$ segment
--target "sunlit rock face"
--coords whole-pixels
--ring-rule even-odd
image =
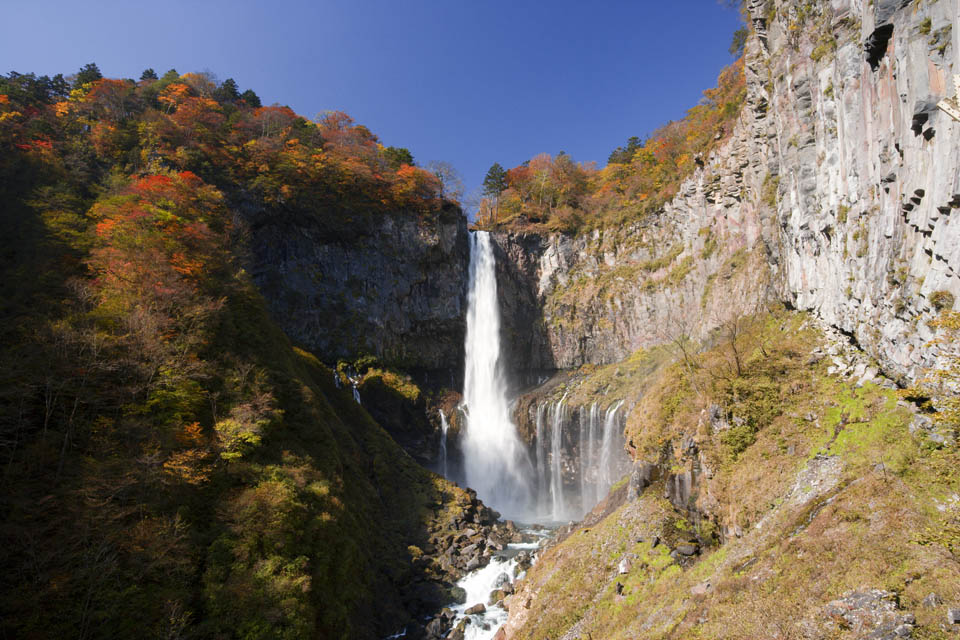
[[[955,3],[868,2],[841,0],[825,3],[754,1],[748,7],[757,35],[748,41],[745,54],[746,101],[741,115],[725,143],[679,188],[678,195],[653,217],[621,228],[599,230],[582,236],[495,234],[509,285],[520,293],[507,302],[520,310],[539,307],[543,315],[528,334],[510,331],[505,339],[515,342],[509,352],[546,369],[616,362],[637,349],[661,343],[682,330],[699,339],[732,314],[751,311],[757,300],[776,299],[815,314],[850,335],[894,377],[912,379],[933,361],[928,323],[938,311],[930,299],[938,291],[960,297],[960,246],[956,215],[960,200],[960,123],[935,105],[955,94],[956,54]],[[666,255],[666,263],[653,270],[645,268]]]

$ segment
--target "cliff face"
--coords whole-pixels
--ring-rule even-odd
[[[778,268],[777,288],[781,296],[799,308],[814,310],[821,318],[850,333],[894,375],[913,377],[932,357],[924,345],[932,336],[925,322],[936,312],[930,300],[934,292],[960,293],[957,222],[950,215],[960,203],[960,124],[934,106],[939,100],[953,95],[958,4],[950,1],[916,3],[887,1],[883,2],[834,1],[819,16],[809,18],[816,32],[792,47],[790,26],[799,10],[799,3],[777,3],[776,18],[766,25],[766,43],[760,55],[769,67],[772,168],[781,177],[777,220]],[[761,28],[772,3],[757,3],[751,9]]]
[[[324,230],[308,223],[279,222],[262,224],[251,232],[251,273],[269,303],[271,312],[289,336],[328,362],[373,354],[389,365],[405,369],[438,372],[438,384],[454,385],[450,377],[462,368],[466,288],[469,259],[466,219],[458,210],[448,209],[430,218],[404,212],[381,217],[362,235],[332,240]]]
[[[558,234],[537,239],[509,234],[497,235],[504,254],[516,263],[506,269],[526,276],[525,290],[534,293],[543,311],[543,331],[516,351],[561,368],[618,361],[636,349],[664,342],[681,333],[699,339],[731,316],[751,311],[757,300],[775,296],[793,307],[810,311],[852,336],[894,376],[912,378],[933,360],[926,344],[933,334],[925,324],[937,311],[929,299],[938,290],[960,296],[960,255],[951,214],[960,203],[960,125],[934,106],[941,98],[953,96],[957,1],[912,3],[839,0],[828,3],[754,1],[748,5],[757,34],[745,49],[747,102],[727,142],[681,185],[678,196],[652,219],[575,238]]]

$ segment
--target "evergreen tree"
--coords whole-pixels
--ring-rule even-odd
[[[495,205],[495,217],[499,217],[499,199],[501,194],[507,187],[507,173],[499,163],[495,162],[489,169],[483,182],[483,191],[484,195],[494,199]]]
[[[143,81],[155,81],[159,79],[154,69],[150,68],[146,68],[141,75],[140,80]]]
[[[411,152],[405,148],[391,146],[383,149],[382,154],[389,168],[394,171],[398,170],[404,164],[414,166],[414,159]]]
[[[628,164],[632,161],[633,157],[637,150],[643,147],[644,143],[638,136],[633,136],[628,139],[627,145],[623,147],[619,147],[612,152],[608,158],[608,164]]]
[[[240,97],[247,105],[253,108],[258,108],[262,106],[260,99],[254,91],[250,89],[245,90],[240,96]]]
[[[227,78],[216,90],[214,93],[214,97],[220,102],[234,102],[240,98],[240,94],[237,83],[231,78]]]
[[[74,82],[74,88],[78,88],[85,84],[97,81],[103,77],[98,67],[95,63],[88,63],[82,67],[80,71],[76,74]]]

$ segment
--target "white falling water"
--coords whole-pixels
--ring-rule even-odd
[[[544,402],[537,406],[536,419],[536,445],[537,485],[537,494],[540,499],[536,505],[538,513],[542,513],[546,511],[546,506],[543,500],[547,493],[546,446],[544,434],[544,413],[547,406]]]
[[[588,442],[589,434],[588,410],[586,405],[581,405],[578,411],[579,427],[580,483],[581,511],[585,514],[588,510],[587,499],[588,487],[589,483],[586,465],[588,460],[585,448]]]
[[[510,415],[505,386],[498,363],[500,356],[500,323],[494,255],[489,234],[478,230],[471,236],[471,249],[465,353],[465,375],[464,398],[466,421],[463,446],[466,481],[485,503],[506,514],[524,515],[529,507],[530,463],[519,439]]]
[[[562,431],[566,413],[565,409],[566,393],[555,408],[551,435],[551,481],[550,485],[551,503],[551,516],[554,521],[558,521],[564,518],[566,510],[563,487],[562,474]]]
[[[438,410],[441,421],[441,429],[442,431],[440,447],[440,469],[443,476],[448,478],[447,445],[449,425],[445,415],[442,410]]]
[[[608,407],[605,417],[600,457],[598,466],[597,491],[597,502],[604,498],[612,485],[617,481],[614,459],[615,454],[614,447],[619,446],[614,442],[620,440],[616,437],[618,429],[617,414],[624,401],[620,401]]]
[[[590,407],[586,431],[586,440],[581,440],[581,463],[580,467],[581,479],[581,506],[583,513],[587,513],[599,499],[596,495],[596,467],[598,463],[595,453],[595,444],[597,429],[597,403],[593,402]],[[583,426],[580,431],[583,432]]]

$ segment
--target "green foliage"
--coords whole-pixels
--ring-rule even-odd
[[[395,171],[404,165],[414,165],[414,159],[412,154],[408,149],[401,147],[395,147],[391,146],[383,148],[382,153],[389,167]]]
[[[776,209],[778,203],[779,193],[780,176],[778,176],[768,173],[763,182],[761,195],[761,199],[766,205],[772,209]]]
[[[850,207],[846,205],[842,204],[838,206],[837,215],[837,219],[838,223],[843,224],[847,222]]]
[[[82,67],[75,77],[73,88],[79,88],[86,84],[95,82],[99,80],[103,77],[98,67],[95,63],[88,63]]]
[[[487,197],[498,198],[503,191],[507,188],[507,175],[506,171],[500,164],[495,162],[489,169],[483,181],[483,192]]]
[[[745,26],[739,28],[734,32],[729,49],[731,55],[737,58],[741,57],[748,37],[750,34],[750,30]]]
[[[608,157],[608,164],[630,164],[632,161],[637,151],[643,147],[645,143],[638,136],[631,136],[628,140],[625,146],[616,148]]]

